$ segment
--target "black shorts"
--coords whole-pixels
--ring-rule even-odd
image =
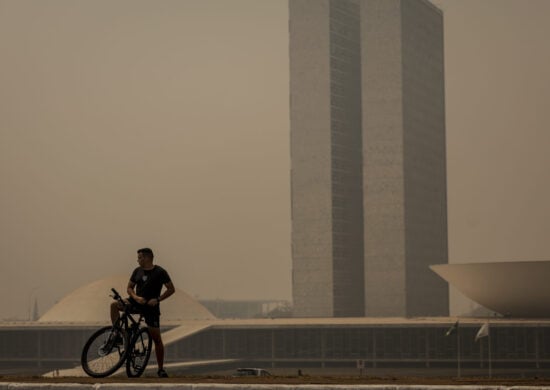
[[[149,327],[160,328],[160,312],[159,305],[154,306],[142,305],[138,303],[133,299],[129,296],[128,300],[131,306],[130,313],[135,314],[142,314],[145,320],[145,322]]]

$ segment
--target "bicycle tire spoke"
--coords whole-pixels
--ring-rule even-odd
[[[93,334],[84,349],[82,359],[82,366],[86,373],[92,376],[100,377],[109,375],[117,370],[122,364],[125,357],[126,344],[126,340],[120,331],[112,332],[112,328],[106,327]]]
[[[128,356],[127,365],[127,375],[130,377],[139,377],[144,371],[147,365],[150,356],[152,340],[148,331],[146,328],[141,328],[133,339],[133,343],[131,351]]]

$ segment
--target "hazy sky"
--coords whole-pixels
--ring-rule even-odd
[[[74,288],[113,273],[129,273],[135,266],[135,249],[146,245],[155,249],[157,262],[169,270],[177,287],[204,298],[291,299],[288,73],[288,5],[286,0],[81,0],[0,0],[0,248],[2,255],[0,294],[4,298],[0,318],[27,317],[30,305],[37,296],[41,313]],[[525,260],[550,259],[550,217],[549,150],[550,140],[550,24],[550,0],[437,0],[445,15],[449,244],[450,262]],[[451,303],[455,312],[467,307],[455,294]]]

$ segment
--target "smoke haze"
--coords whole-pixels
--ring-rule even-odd
[[[157,262],[169,271],[177,287],[202,298],[291,299],[288,77],[288,5],[286,1],[228,0],[142,1],[0,0],[0,246],[1,252],[0,295],[4,298],[2,318],[27,318],[32,303],[37,297],[41,313],[75,287],[112,274],[132,272],[138,247],[149,246],[155,250]],[[550,230],[548,167],[550,79],[549,2],[544,0],[437,0],[445,15],[449,246],[450,262],[525,260],[541,260],[550,258],[550,244],[544,235]],[[469,306],[455,291],[451,309],[457,313]]]

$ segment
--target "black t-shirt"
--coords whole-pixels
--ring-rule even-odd
[[[143,268],[139,267],[134,270],[131,276],[130,281],[136,284],[136,294],[141,297],[145,298],[146,300],[159,298],[162,288],[162,286],[171,281],[171,280],[166,270],[156,264],[151,270],[144,270]]]

